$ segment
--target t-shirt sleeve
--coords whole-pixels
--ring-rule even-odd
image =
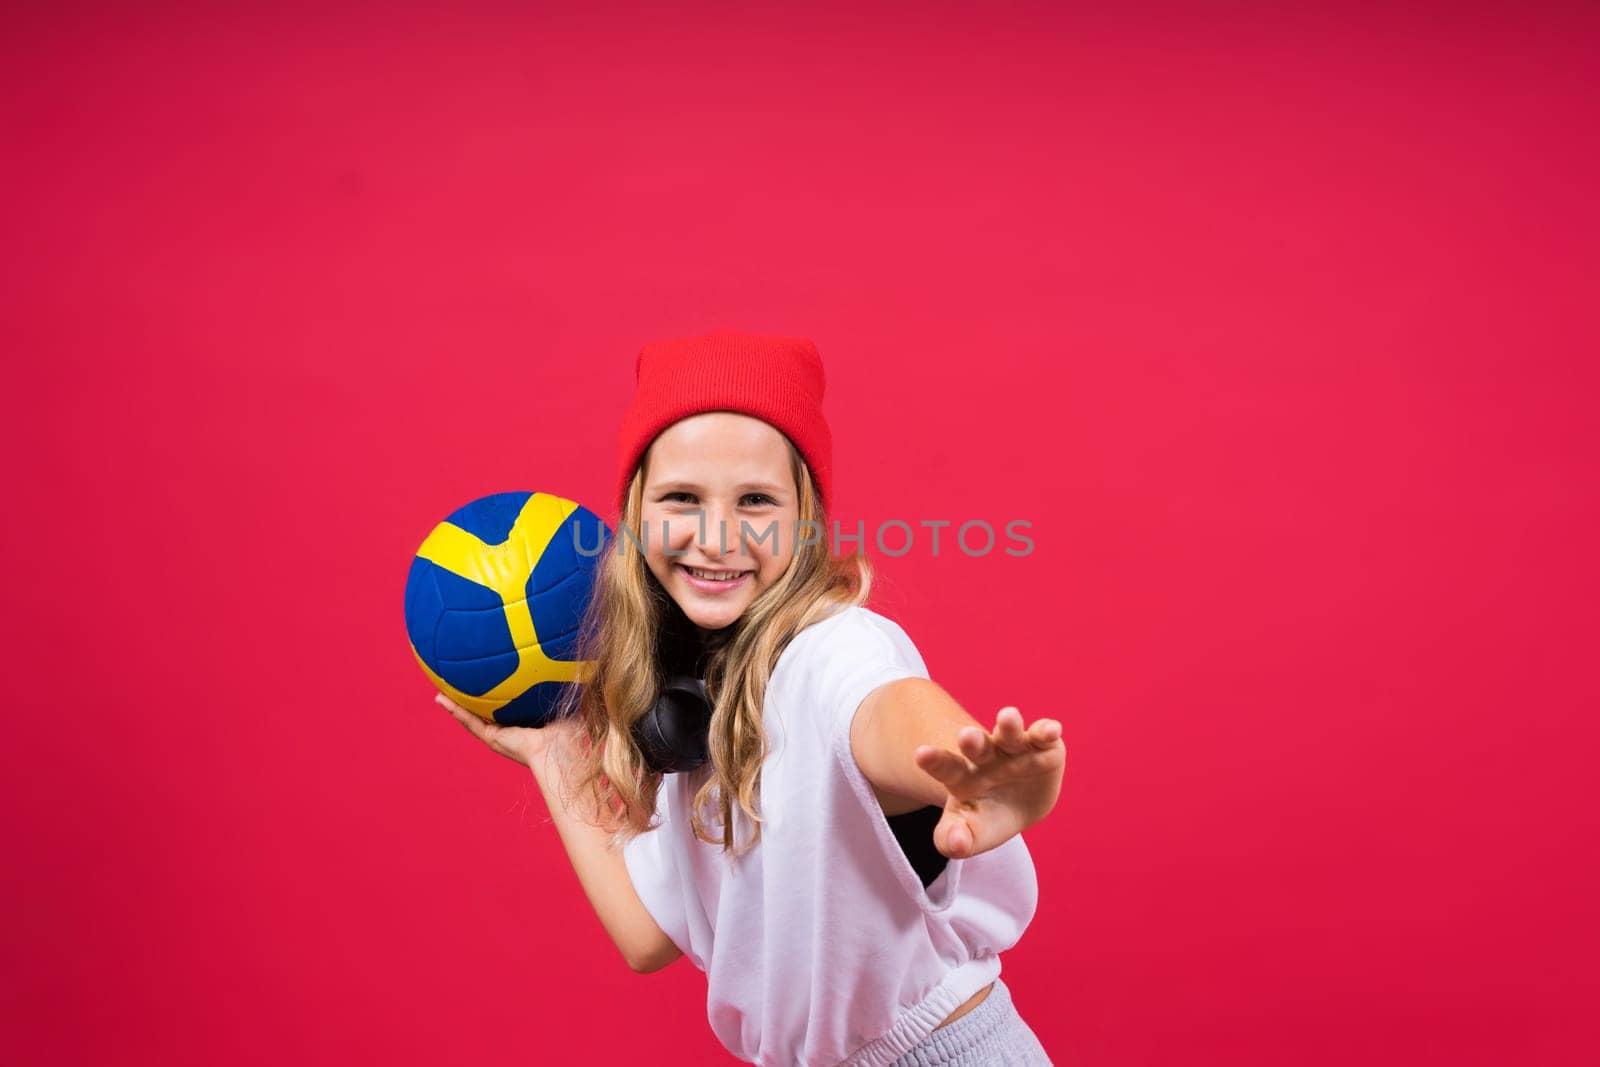
[[[834,632],[825,653],[822,688],[831,723],[831,739],[836,750],[850,756],[849,731],[856,712],[869,694],[884,684],[907,678],[929,678],[927,668],[919,652],[901,627],[885,617],[856,613]]]

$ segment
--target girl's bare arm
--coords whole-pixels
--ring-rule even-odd
[[[601,924],[633,971],[648,973],[664,968],[682,954],[645,908],[633,885],[620,848],[612,848],[612,834],[586,820],[560,789],[563,761],[569,758],[576,732],[574,723],[558,721],[539,729],[499,725],[481,719],[442,695],[436,698],[462,726],[497,753],[528,767],[533,773],[578,879]]]

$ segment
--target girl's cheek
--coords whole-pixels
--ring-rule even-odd
[[[646,521],[646,533],[649,538],[650,547],[653,552],[660,551],[663,547],[673,545],[681,539],[684,527],[682,521],[667,515],[650,515]]]
[[[665,544],[681,552],[695,537],[696,523],[693,519],[687,520],[680,518],[665,520]],[[662,529],[658,525],[658,532]]]

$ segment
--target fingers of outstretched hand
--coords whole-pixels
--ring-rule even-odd
[[[1046,718],[1037,720],[1027,731],[1027,739],[1033,748],[1051,748],[1061,739],[1061,725],[1057,720]]]
[[[957,737],[958,746],[964,755],[976,765],[981,766],[996,758],[997,750],[994,736],[982,730],[981,727],[968,725],[959,731]]]
[[[914,758],[919,767],[946,786],[952,786],[965,781],[976,771],[974,765],[960,754],[954,751],[930,745],[921,745],[915,751]]]
[[[935,845],[947,858],[958,859],[971,855],[975,846],[975,838],[972,829],[964,818],[947,810],[935,832]]]
[[[1002,751],[1011,754],[1024,754],[1030,751],[1051,748],[1061,739],[1061,725],[1058,720],[1047,718],[1038,719],[1030,726],[1025,727],[1024,720],[1019,710],[1014,707],[1000,709],[994,733],[996,746]]]
[[[1013,705],[1000,709],[997,715],[994,736],[995,745],[1002,752],[1013,755],[1028,751],[1031,748],[1020,711]]]

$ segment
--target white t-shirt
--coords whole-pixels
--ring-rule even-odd
[[[667,774],[657,798],[660,827],[628,841],[623,855],[635,889],[660,927],[708,979],[708,1019],[717,1037],[738,1059],[763,1065],[887,1065],[920,1042],[957,1007],[1000,975],[999,953],[1015,944],[1035,914],[1038,891],[1034,865],[1021,835],[974,857],[952,860],[926,889],[906,857],[850,748],[849,725],[862,700],[878,686],[904,677],[929,677],[922,658],[899,624],[864,607],[850,607],[800,632],[783,652],[770,678],[763,715],[771,749],[763,767],[758,808],[764,818],[761,841],[737,860],[695,837],[687,815],[698,776]],[[752,837],[749,818],[734,805],[736,842]]]

